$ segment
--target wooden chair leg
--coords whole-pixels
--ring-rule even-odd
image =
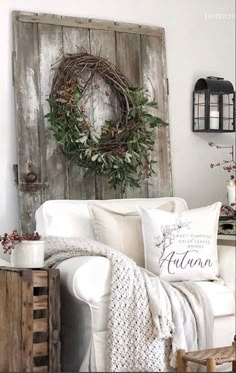
[[[184,358],[185,354],[185,350],[181,349],[179,350],[177,350],[177,372],[186,372],[187,363],[185,359]]]
[[[235,373],[236,371],[236,361],[235,359],[232,363],[232,372]]]
[[[214,358],[210,358],[208,359],[207,360],[207,372],[215,372],[216,370],[216,363]]]
[[[236,361],[235,359],[232,363],[232,372],[235,373],[236,371]],[[235,348],[235,357],[236,355],[236,334],[234,337],[234,340],[232,344]]]

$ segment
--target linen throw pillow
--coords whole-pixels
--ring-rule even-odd
[[[217,278],[218,274],[217,237],[218,225],[221,203],[217,202],[209,206],[185,211],[180,214],[167,212],[155,209],[146,209],[140,206],[136,206],[142,218],[142,228],[144,243],[145,268],[158,275],[163,279],[169,281],[185,281],[190,280],[194,281],[207,280],[213,280]]]
[[[137,211],[138,210],[130,211],[120,211],[117,209],[112,209],[93,203],[88,204],[95,236],[96,240],[110,246],[123,253],[135,261],[137,265],[144,267],[144,247],[143,243],[141,219]],[[173,202],[168,202],[158,207],[167,211],[173,211]]]

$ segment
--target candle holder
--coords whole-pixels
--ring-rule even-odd
[[[202,78],[197,81],[194,88],[193,97],[193,132],[211,132],[215,133],[230,132],[235,132],[235,95],[234,88],[232,83],[219,77],[208,76],[206,79]]]

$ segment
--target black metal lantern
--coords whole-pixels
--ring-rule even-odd
[[[213,132],[215,133],[230,132],[235,132],[235,92],[232,83],[219,77],[210,76],[205,79],[202,78],[197,81],[194,88],[193,97],[193,132]]]

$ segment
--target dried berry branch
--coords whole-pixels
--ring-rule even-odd
[[[210,166],[211,168],[223,166],[223,170],[227,171],[229,173],[233,172],[234,173],[230,175],[230,179],[233,180],[235,179],[236,165],[234,153],[234,145],[218,145],[212,142],[209,142],[208,145],[217,149],[231,149],[230,153],[229,151],[230,159],[228,160],[224,160],[221,162],[220,162],[213,164],[214,163],[210,164]],[[227,163],[227,167],[226,165]]]
[[[3,247],[4,254],[9,253],[7,254],[11,254],[13,249],[15,248],[15,245],[23,240],[33,241],[37,241],[41,239],[41,236],[37,233],[39,232],[27,233],[26,234],[21,236],[17,231],[15,228],[11,234],[5,233],[2,237],[0,234],[0,241]]]

